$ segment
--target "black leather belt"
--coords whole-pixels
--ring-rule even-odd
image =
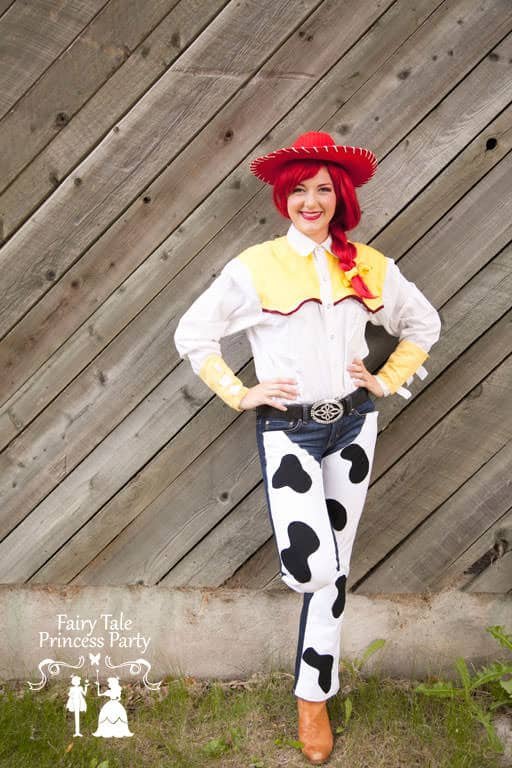
[[[304,421],[312,420],[324,424],[336,421],[344,415],[348,414],[356,407],[366,401],[369,397],[368,388],[360,387],[342,398],[325,399],[309,404],[299,404],[285,403],[287,410],[283,411],[266,404],[256,406],[256,415],[264,417],[277,417],[291,420],[300,418]]]

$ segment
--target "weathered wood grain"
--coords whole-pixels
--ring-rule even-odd
[[[121,227],[112,228],[109,236],[100,240],[92,250],[70,272],[67,280],[56,286],[13,331],[0,346],[0,361],[11,374],[4,379],[7,386],[26,379],[32,368],[45,359],[58,344],[60,335],[69,332],[71,322],[74,326],[88,309],[90,301],[99,302],[98,285],[106,292],[115,285],[114,280],[121,280],[120,265],[124,263],[126,268],[134,266],[133,259],[140,259],[142,250],[139,241],[134,241],[132,226],[127,226],[123,220]],[[76,358],[68,345],[62,345],[51,363],[53,370],[47,365],[39,369],[34,382],[28,381],[26,386],[15,395],[16,407],[12,400],[6,405],[11,416],[0,431],[6,436],[15,434],[15,424],[25,424],[34,414],[34,406],[43,407],[46,393],[53,392],[79,371],[73,362]],[[237,184],[241,205],[245,202],[255,184],[245,180],[246,172],[242,174],[243,184],[239,181],[240,177],[235,171],[211,197],[210,204],[201,208],[202,216],[210,216],[222,225],[224,216],[228,216],[237,204]],[[184,165],[177,161],[176,176],[167,178],[167,195],[162,187],[155,190],[157,206],[160,195],[165,194],[164,203],[169,207],[167,217],[160,215],[160,207],[157,211],[158,219],[150,212],[145,237],[145,243],[171,214],[177,204],[168,195],[181,177],[191,174],[186,165],[187,153]],[[153,281],[146,276],[162,267],[156,258],[150,269],[144,269],[140,276],[144,288],[133,287],[137,290],[137,298],[131,302],[127,293],[125,305],[133,306],[133,313],[139,312],[144,290],[148,301],[151,297],[150,286],[161,287],[161,277],[156,275]],[[97,349],[119,330],[118,322],[113,322],[110,334],[105,326],[105,321],[101,319],[102,333],[100,337],[86,333],[86,326],[82,329],[80,343],[76,336],[73,340],[78,347],[82,344],[84,348]],[[199,246],[195,231],[198,225],[197,218],[193,216],[190,228],[187,221],[183,226],[185,238],[179,233],[162,245],[162,250],[174,252],[173,243],[182,242],[184,246],[193,250]],[[428,222],[418,198],[412,204],[415,220],[420,219],[427,226]],[[240,234],[233,235],[233,243],[240,249],[249,242],[243,227],[239,229]],[[267,203],[259,203],[259,216],[263,215],[270,220]],[[264,225],[254,236],[263,238],[270,233]],[[397,211],[406,203],[406,198],[402,196],[396,200]],[[487,78],[481,77],[487,86],[478,96],[483,99],[488,90]],[[102,280],[91,280],[90,273],[102,273]],[[475,183],[478,177],[466,178],[468,187]],[[431,172],[434,176],[442,166],[432,166]],[[59,325],[57,330],[54,321],[56,311],[59,315]],[[198,183],[198,195],[204,179],[201,174]],[[500,142],[500,151],[488,162],[495,162],[502,150]],[[373,38],[368,51],[377,49]],[[87,359],[85,352],[76,362]],[[465,166],[472,168],[470,156]],[[188,201],[180,196],[180,202],[186,205]],[[111,262],[115,268],[104,270]],[[195,235],[191,241],[187,229]],[[474,110],[474,116],[480,115],[480,110]],[[451,184],[445,176],[441,175],[441,179],[446,178],[446,185]],[[507,136],[502,144],[507,147]],[[416,234],[421,234],[420,224]],[[190,156],[194,157],[195,153],[191,149]],[[24,403],[28,405],[29,411],[24,408]],[[442,188],[437,196],[442,197]],[[252,216],[258,215],[257,209]]]
[[[76,0],[57,4],[52,0],[31,0],[31,2],[18,2],[11,5],[0,20],[0,59],[2,63],[0,70],[0,117],[4,115],[32,84],[85,27],[102,7],[106,5],[107,0],[90,0],[86,3]]]
[[[510,532],[512,524],[512,509],[509,509],[504,515],[482,533],[480,537],[454,560],[444,571],[440,573],[433,587],[438,591],[455,588],[471,590],[471,584],[475,578],[473,571],[487,568],[490,558],[497,556],[496,549],[497,541],[506,535],[508,542],[510,538]],[[481,563],[483,557],[486,563]]]
[[[175,563],[217,523],[224,518],[230,507],[248,494],[260,478],[259,460],[255,450],[253,429],[248,430],[248,418],[235,419],[230,429],[224,432],[196,459],[189,464],[184,472],[125,529],[84,569],[74,583],[101,584],[121,584],[127,581],[154,585],[170,570]]]
[[[251,76],[318,4],[318,0],[241,0],[224,8],[209,25],[207,33],[203,33],[162,76],[76,169],[73,177],[68,177],[30,220],[3,246],[0,264],[0,279],[3,289],[0,299],[0,334],[4,334],[73,263],[87,246],[92,243],[161,170],[162,166],[171,161],[195,134]]]
[[[111,436],[116,445],[99,448],[107,471],[93,483],[81,483],[74,472],[55,489],[53,497],[31,513],[42,521],[49,516],[49,511],[56,506],[64,511],[62,518],[55,521],[55,529],[50,526],[40,544],[46,547],[44,560],[30,552],[31,567],[23,570],[25,579],[35,572],[30,580],[39,583],[70,583],[82,569],[147,507],[233,422],[237,414],[212,393],[199,378],[187,384],[189,361],[184,361],[152,394],[145,413],[135,414],[123,423],[122,432]],[[255,383],[254,367],[251,363],[239,372],[244,380]],[[90,468],[84,461],[84,476],[90,476],[98,462],[95,455]],[[73,518],[66,512],[72,504],[76,505]],[[130,447],[135,443],[141,445],[135,453]],[[243,417],[250,422],[252,414]]]
[[[427,377],[423,382],[415,380],[411,385],[416,401],[421,392],[432,385],[437,375],[458,358],[466,348],[510,308],[510,272],[512,253],[512,246],[510,243],[500,252],[460,290],[446,303],[438,308],[442,323],[441,336],[426,362]],[[411,416],[415,401],[404,401],[400,397],[385,399],[382,405],[380,425],[384,430],[407,407]],[[405,436],[403,445],[405,450],[411,444]],[[376,456],[376,465],[381,465]],[[429,389],[429,397],[434,395]],[[414,439],[414,429],[410,438]],[[425,415],[417,422],[420,424]],[[435,402],[437,408],[440,402]]]
[[[222,586],[235,589],[239,588],[258,589],[263,589],[271,580],[274,584],[281,582],[286,589],[290,589],[281,580],[280,576],[276,575],[279,571],[279,562],[275,539],[272,536],[265,544],[256,551],[254,555],[241,566],[230,578],[226,580]],[[262,488],[259,493],[264,493]]]
[[[162,18],[179,0],[147,0],[143,3],[126,0],[111,0],[92,20],[89,24],[47,69],[29,91],[25,93],[0,121],[0,146],[9,147],[9,152],[3,152],[0,156],[0,191],[3,191],[44,146],[66,125],[73,116],[120,66]]]
[[[181,0],[163,20],[99,89],[93,95],[0,196],[0,209],[2,213],[3,231],[2,240],[7,240],[13,233],[77,165],[133,106],[162,74],[178,57],[226,4],[226,0]]]
[[[405,140],[379,163],[378,184],[370,184],[365,199],[364,227],[369,233],[380,230],[372,245],[397,259],[413,245],[421,234],[438,220],[440,216],[460,199],[474,183],[486,173],[510,151],[512,140],[512,108],[509,104],[511,92],[507,68],[512,57],[512,34],[508,36],[439,103],[437,107],[408,134]],[[410,201],[409,205],[396,217],[397,204]],[[418,222],[418,208],[422,218]],[[414,172],[405,172],[412,168]]]
[[[243,176],[234,171],[201,208],[201,221],[194,211],[202,199],[225,175],[225,167],[238,162],[245,147],[226,140],[219,145],[218,136],[225,136],[235,120],[245,115],[248,149],[266,127],[266,120],[256,112],[254,99],[239,98],[211,121],[200,134],[147,191],[151,204],[141,205],[139,200],[107,232],[16,326],[0,345],[0,364],[9,372],[0,383],[0,400],[16,389],[58,349],[64,354],[62,343],[144,260],[147,254],[162,243],[160,252],[138,274],[137,299],[126,293],[123,305],[124,316],[117,320],[113,311],[110,333],[101,319],[102,334],[82,341],[88,349],[98,350],[123,327],[119,322],[128,322],[141,307],[141,302],[148,302],[172,276],[171,267],[177,272],[261,187],[261,183],[244,167]],[[292,36],[266,64],[263,72],[284,72],[282,77],[260,77],[263,84],[279,91],[283,110],[293,105],[303,90],[303,82],[283,77],[291,63],[290,45],[296,59],[303,57],[306,44],[302,36]],[[333,40],[342,48],[350,48],[364,27],[349,28],[344,39],[332,23],[327,24],[322,5],[312,22],[313,40],[308,43],[321,72],[333,63],[321,55],[321,51],[332,51],[331,56],[339,55],[338,48],[333,51]],[[48,384],[53,392],[77,373],[89,357],[86,353],[76,361],[82,366],[77,369],[71,351],[67,348],[65,366],[56,364],[51,380],[28,395],[28,402],[43,404]],[[22,408],[12,421],[26,423],[28,419]],[[396,34],[410,32],[412,21],[409,17],[409,25],[404,29],[400,25]],[[315,32],[330,29],[332,38],[326,38],[324,33],[315,37]],[[196,235],[197,228],[207,231],[207,240]],[[237,233],[233,245],[236,249],[242,233]],[[364,15],[355,15],[362,25],[367,19]],[[372,50],[381,50],[372,36]],[[274,111],[275,99],[268,99],[268,104]],[[161,243],[174,228],[172,237]],[[217,152],[211,153],[211,146],[216,146]],[[183,218],[187,220],[176,230]],[[128,285],[136,286],[132,278]]]
[[[184,557],[173,566],[169,573],[159,580],[159,585],[172,586],[189,586],[194,587],[223,585],[243,563],[248,558],[273,535],[261,483],[227,515]]]
[[[11,5],[13,5],[16,0],[0,0],[0,15],[2,15],[8,10]]]
[[[498,559],[478,577],[471,581],[463,591],[490,593],[512,594],[512,551],[508,551],[502,557]]]
[[[81,141],[88,185],[62,191],[62,238],[54,194],[34,216],[26,244],[34,248],[37,227],[50,229],[41,239],[41,266],[50,246],[58,251],[55,274],[21,285],[13,280],[14,290],[34,292],[0,348],[12,364],[0,426],[7,448],[0,457],[2,484],[0,565],[8,581],[95,583],[224,583],[283,589],[268,521],[250,413],[239,416],[222,404],[177,357],[171,340],[177,319],[226,261],[247,245],[284,232],[283,223],[271,208],[268,189],[247,175],[247,157],[288,142],[301,126],[328,130],[343,142],[366,143],[378,152],[382,183],[362,189],[363,223],[350,237],[370,242],[401,261],[400,267],[442,311],[443,335],[427,364],[430,376],[412,389],[421,392],[411,403],[392,397],[379,402],[380,433],[368,502],[378,510],[369,549],[372,560],[354,587],[362,591],[401,563],[433,586],[439,567],[412,554],[427,530],[440,530],[450,502],[466,500],[464,540],[443,539],[444,575],[461,568],[469,553],[480,551],[488,534],[506,515],[503,505],[485,525],[468,501],[482,499],[511,429],[506,418],[496,423],[499,393],[510,385],[510,197],[506,193],[510,169],[510,107],[505,86],[512,38],[503,0],[486,9],[464,0],[366,5],[339,34],[334,2],[302,4],[302,24],[291,16],[281,39],[269,35],[252,70],[243,72],[240,37],[236,37],[241,67],[228,65],[230,91],[225,99],[217,82],[204,105],[179,90],[175,104],[192,106],[193,130],[173,144],[165,133],[160,114],[150,116],[159,136],[149,151],[138,143],[150,134],[141,123],[143,108],[163,105],[163,85],[192,78],[208,91],[200,63],[223,18],[234,35],[238,20],[231,2],[165,74],[153,67],[158,82],[137,92],[125,111],[126,135],[139,155],[113,151]],[[243,334],[226,340],[227,359],[249,384],[254,373]],[[64,129],[48,147],[47,160],[62,140],[62,167],[73,168],[80,145],[79,131],[66,148]],[[507,558],[478,577],[489,588],[506,591]],[[111,163],[112,186],[104,173],[95,191],[91,176],[101,160]],[[378,342],[371,356],[374,365],[384,348],[376,328],[368,330]],[[404,486],[411,475],[421,494],[412,500]],[[37,178],[37,159],[16,180]],[[478,447],[470,446],[469,423],[480,431]],[[393,504],[404,504],[405,516],[395,522]],[[302,51],[310,52],[308,63],[297,67]],[[462,588],[473,589],[475,580],[465,577]],[[380,120],[379,144],[370,142]],[[354,551],[350,580],[357,575]],[[108,82],[120,77],[129,59]],[[78,127],[87,107],[76,114]]]
[[[357,592],[367,594],[375,592],[422,592],[433,591],[433,587],[446,568],[481,537],[482,532],[501,519],[510,507],[512,484],[510,469],[512,465],[512,441],[509,441],[450,497],[414,530],[408,534],[405,540],[358,585]]]
[[[471,0],[446,0],[389,59],[379,73],[375,73],[353,97],[339,108],[339,115],[332,118],[330,124],[345,143],[373,147],[376,133],[375,124],[378,123],[380,151],[377,158],[381,159],[397,144],[397,137],[403,136],[403,125],[415,126],[452,91],[455,85],[465,78],[482,58],[482,52],[492,51],[512,29],[512,7],[507,0],[499,0],[489,5],[475,3]],[[507,61],[497,64],[496,77],[500,71],[508,76]]]
[[[510,439],[512,431],[512,410],[501,407],[512,383],[512,357],[509,356],[459,403],[416,444],[409,450],[405,456],[371,487],[354,545],[349,583],[351,588],[357,591],[357,585],[362,578],[388,555],[408,534],[466,482],[483,464],[491,459]]]
[[[176,350],[166,350],[166,340],[171,339],[176,320],[189,304],[191,295],[197,294],[197,286],[204,283],[204,274],[198,273],[193,261],[158,295],[93,363],[0,455],[0,470],[4,478],[0,516],[0,529],[4,535],[10,530],[86,456],[131,409],[131,398],[142,399],[162,378],[162,360],[167,354],[172,364],[177,358]],[[469,232],[474,221],[489,208],[489,214],[465,251],[457,250],[457,265],[452,278],[452,292],[458,290],[491,256],[493,247],[499,247],[504,236],[503,230],[512,227],[509,221],[494,216],[492,201],[502,199],[502,193],[494,194],[492,183],[505,185],[507,157],[477,185],[460,203],[461,210],[458,222],[458,234],[463,241],[467,234],[463,226],[466,221]],[[436,238],[438,247],[432,250],[429,261],[431,270],[427,277],[433,283],[430,290],[435,302],[440,289],[433,276],[444,269],[443,241],[437,234],[437,227],[428,233],[429,244]],[[202,261],[215,271],[223,261],[225,253],[229,251],[229,235],[227,227],[202,255]],[[456,232],[446,231],[443,218],[438,226],[446,241],[454,245]],[[420,245],[404,256],[409,267],[410,257],[419,260]],[[169,305],[173,307],[174,317],[170,328],[167,319]],[[473,207],[465,201],[471,196]],[[225,248],[221,239],[226,238]],[[422,287],[422,278],[417,282]]]
[[[512,246],[509,246],[450,299],[442,310],[443,326],[440,339],[435,346],[427,365],[430,373],[423,383],[424,396],[417,396],[406,406],[394,403],[390,397],[379,401],[379,425],[382,430],[374,460],[373,478],[379,478],[455,405],[490,371],[500,363],[512,350],[512,341],[509,330],[512,289]],[[454,374],[442,378],[442,373],[451,369]]]

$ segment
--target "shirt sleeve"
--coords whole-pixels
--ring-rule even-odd
[[[261,303],[252,282],[249,271],[244,263],[235,258],[226,264],[219,275],[211,284],[192,304],[179,320],[174,336],[174,342],[181,358],[188,358],[193,370],[207,385],[213,391],[231,407],[238,411],[244,410],[239,407],[240,402],[249,390],[235,374],[222,357],[220,342],[222,338],[257,324],[263,317]]]
[[[388,262],[383,291],[383,308],[370,317],[370,321],[375,325],[382,325],[390,335],[397,336],[400,340],[396,348],[375,376],[383,388],[385,396],[396,393],[407,399],[411,398],[411,392],[401,385],[411,383],[415,374],[423,380],[428,373],[422,364],[429,356],[429,352],[434,343],[439,340],[441,328],[441,320],[438,312],[414,283],[406,279],[392,258],[386,257]]]

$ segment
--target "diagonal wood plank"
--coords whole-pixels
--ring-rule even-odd
[[[512,359],[510,355],[437,424],[397,463],[382,477],[372,485],[353,549],[353,562],[349,578],[353,591],[357,591],[360,580],[374,567],[416,527],[465,482],[510,439],[512,432],[512,412],[499,407],[512,381]]]
[[[3,15],[8,9],[11,5],[13,5],[16,0],[0,0],[0,15]]]
[[[437,591],[456,588],[461,589],[470,588],[474,577],[473,569],[478,565],[479,570],[482,566],[482,558],[485,558],[485,567],[489,566],[489,555],[495,556],[497,541],[505,536],[509,541],[512,522],[512,509],[510,509],[492,525],[470,546],[443,571],[433,585],[433,589]]]
[[[107,470],[102,476],[98,476],[96,456],[92,456],[89,468],[86,460],[78,472],[68,476],[32,514],[27,524],[33,525],[35,520],[46,521],[45,541],[48,545],[43,559],[37,546],[27,554],[27,564],[19,572],[21,578],[40,583],[69,583],[105,547],[158,497],[186,468],[197,457],[233,423],[237,415],[203,387],[201,380],[186,385],[186,365],[182,365],[153,392],[145,413],[135,413],[126,419],[114,435],[97,449]],[[256,381],[252,363],[240,372],[249,381]],[[62,515],[49,521],[50,511],[56,507],[62,510]],[[27,551],[22,538],[16,534],[16,540]],[[252,414],[245,414],[246,425],[251,423]],[[95,483],[85,481],[95,471]],[[206,404],[193,419],[189,421],[196,409]],[[136,453],[131,448],[134,442],[141,445]],[[84,482],[80,483],[79,477],[83,472]],[[68,515],[73,507],[73,516]]]
[[[254,589],[264,589],[270,580],[274,581],[274,585],[282,585],[287,589],[279,574],[279,562],[275,539],[272,537],[262,546],[230,577],[221,585],[225,588],[237,589],[241,588]],[[262,488],[260,493],[263,493]]]
[[[236,503],[249,493],[259,479],[260,471],[259,460],[255,451],[253,430],[247,431],[247,419],[237,418],[229,429],[224,432],[196,459],[188,465],[184,472],[95,558],[74,581],[75,584],[124,584],[128,577],[132,583],[154,584],[226,514],[228,505]]]
[[[0,334],[4,334],[74,262],[82,252],[127,206],[194,135],[250,78],[264,62],[319,4],[319,0],[301,0],[300,4],[285,0],[240,0],[225,7],[202,34],[162,76],[78,167],[73,177],[68,177],[32,218],[3,246],[0,263],[0,279],[4,288],[0,297]]]
[[[106,4],[108,0],[90,0],[86,3],[75,0],[69,2],[56,4],[53,0],[32,0],[28,3],[20,2],[12,4],[0,18],[0,59],[2,63],[0,70],[0,117],[4,115],[65,48],[71,44],[74,39]]]
[[[162,21],[82,107],[0,196],[0,208],[2,212],[3,232],[2,239],[7,240],[56,187],[139,99],[202,31],[229,0],[181,0]]]
[[[272,530],[262,486],[260,484],[244,499],[193,548],[190,553],[180,560],[158,583],[167,586],[221,586],[249,556],[272,536]]]
[[[494,242],[496,250],[503,248],[512,239],[512,222],[508,220],[502,221],[501,216],[507,217],[508,206],[506,176],[512,171],[512,152],[510,152],[476,185],[452,208],[445,214],[440,222],[423,236],[407,254],[407,277],[414,282],[421,280],[425,270],[425,263],[431,264],[435,259],[439,247],[449,247],[449,243],[460,250],[456,253],[450,252],[450,258],[437,259],[438,264],[435,275],[431,279],[429,298],[436,306],[441,306],[460,288],[460,281],[456,273],[462,261],[467,275],[473,275],[489,261],[489,250],[486,254],[486,245],[490,228],[496,228],[500,232]],[[480,216],[488,217],[488,221],[481,221]],[[481,230],[486,230],[487,236],[482,237]]]
[[[380,231],[373,244],[385,253],[393,253],[396,260],[410,248],[424,231],[438,220],[440,214],[456,203],[472,186],[476,178],[480,178],[510,150],[512,129],[511,124],[512,108],[509,104],[511,93],[505,68],[506,64],[512,57],[512,34],[510,34],[451,92],[437,105],[436,109],[415,127],[392,153],[381,160],[379,184],[369,185],[365,203],[365,231]],[[413,201],[399,217],[393,218],[399,201]],[[417,206],[421,207],[421,229],[418,234]],[[435,176],[431,171],[443,168],[443,173]],[[407,173],[408,168],[414,168],[414,172]]]
[[[177,4],[178,0],[147,0],[143,3],[135,3],[124,0],[111,0],[96,16],[87,27],[50,66],[32,87],[18,101],[0,121],[0,146],[8,146],[10,151],[0,155],[0,191],[4,190],[30,161],[67,123],[109,77],[114,73],[161,19]]]
[[[499,364],[512,350],[508,340],[512,287],[512,246],[510,246],[479,273],[442,308],[443,326],[440,339],[429,363],[429,383],[424,397],[416,397],[405,407],[401,405],[399,412],[393,403],[379,401],[379,424],[383,432],[375,454],[373,476],[377,479],[382,475],[426,433],[443,416],[471,389],[476,386],[483,376]],[[444,378],[439,375],[450,370],[454,373]]]
[[[359,582],[358,593],[388,592],[426,592],[430,590],[447,567],[474,543],[482,535],[482,531],[499,521],[509,509],[512,486],[509,469],[512,465],[512,441],[509,441],[450,497],[426,519],[366,577]]]
[[[509,550],[500,558],[495,561],[486,571],[464,588],[464,591],[483,593],[491,593],[512,594],[512,551]]]

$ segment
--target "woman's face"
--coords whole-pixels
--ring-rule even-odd
[[[326,167],[322,167],[315,176],[299,183],[287,198],[287,209],[291,220],[298,229],[316,242],[321,243],[327,238],[329,230],[329,223],[334,214],[336,206],[336,196],[329,172]]]

